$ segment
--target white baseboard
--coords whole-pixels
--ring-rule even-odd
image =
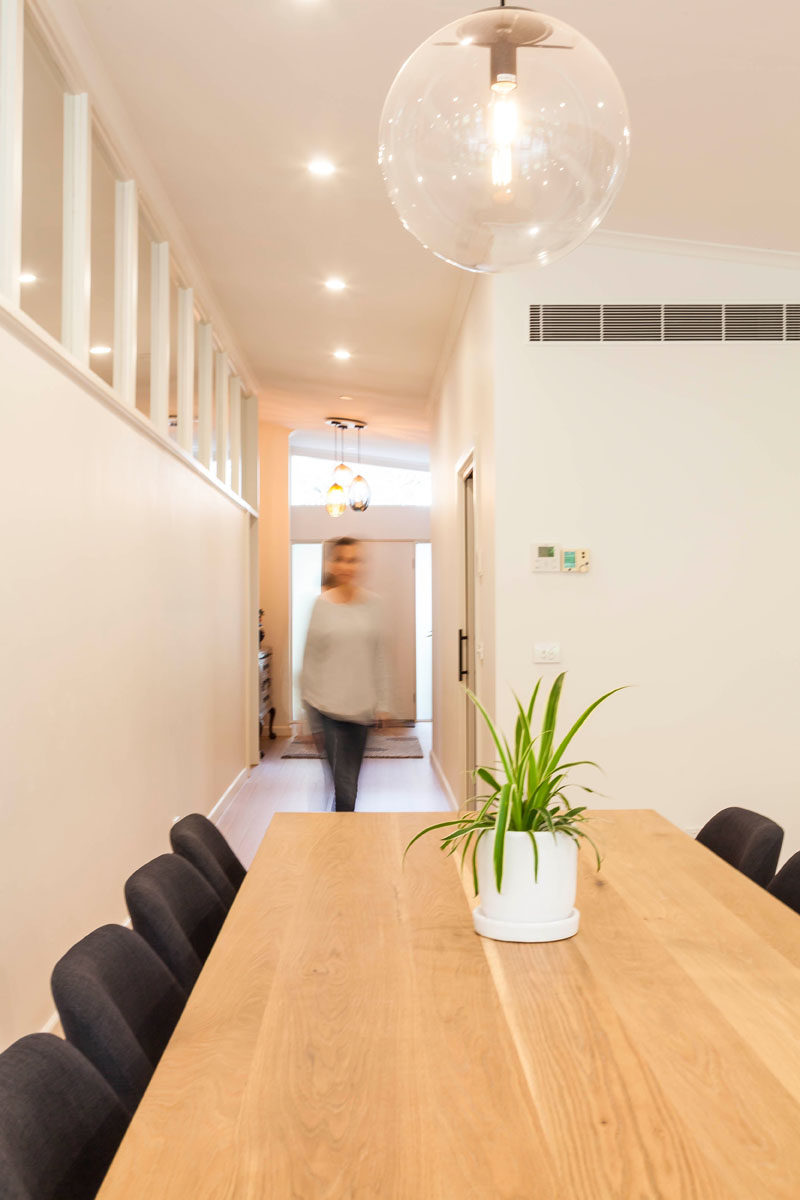
[[[454,811],[458,811],[459,806],[448,780],[445,775],[437,756],[432,749],[429,756],[431,765],[438,780],[444,791],[449,804]]]
[[[216,823],[219,821],[245,780],[249,775],[251,768],[245,766],[235,778],[207,815],[212,820]]]

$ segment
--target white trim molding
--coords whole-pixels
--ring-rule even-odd
[[[789,251],[697,241],[608,230],[600,228],[593,233],[584,245],[610,248],[642,253],[656,253],[680,256],[685,256],[795,270],[800,270],[800,253]]]
[[[20,298],[22,196],[22,121],[24,42],[24,0],[0,0],[0,291],[12,305],[18,306]]]
[[[123,404],[133,408],[136,404],[138,270],[138,204],[135,180],[119,181],[115,183],[115,242],[113,386]]]
[[[447,800],[452,810],[458,811],[459,807],[449,782],[444,773],[435,751],[432,748],[429,755],[430,764],[445,794]]]
[[[64,94],[63,221],[63,243],[61,340],[66,350],[87,367],[89,359],[91,270],[91,138],[89,94]]]

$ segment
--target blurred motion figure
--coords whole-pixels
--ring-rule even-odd
[[[308,629],[301,678],[301,691],[317,746],[330,765],[336,811],[354,811],[360,771],[370,726],[388,717],[388,686],[382,608],[379,598],[359,585],[363,564],[360,541],[345,536],[336,542],[327,568],[326,587],[315,602]]]

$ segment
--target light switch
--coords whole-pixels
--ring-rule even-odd
[[[561,661],[560,652],[560,644],[556,642],[540,642],[534,644],[534,663],[558,663]]]

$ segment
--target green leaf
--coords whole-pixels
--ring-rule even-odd
[[[581,715],[573,725],[556,750],[552,758],[552,766],[555,767],[560,760],[566,748],[576,733],[595,709],[602,703],[611,696],[625,689],[624,687],[619,687],[612,690],[595,700]]]
[[[553,683],[548,698],[541,733],[539,757],[540,771],[543,775],[549,764],[550,753],[553,741],[560,698],[566,673],[562,672],[557,677]]]
[[[505,784],[501,790],[497,818],[495,826],[495,836],[493,854],[497,891],[501,890],[504,860],[505,835],[507,830],[510,811],[509,796],[510,784]]]
[[[412,845],[422,837],[441,828],[450,827],[464,823],[465,818],[459,818],[461,819],[442,822],[426,827],[413,837],[408,843],[404,851],[403,862]]]
[[[534,881],[538,881],[538,872],[539,860],[538,845],[534,832],[528,831],[533,846],[534,868]]]
[[[494,775],[485,767],[478,767],[475,774],[484,782],[494,789],[495,793],[499,792],[502,785],[498,781]]]
[[[511,767],[507,744],[504,749],[503,741],[487,711],[472,691],[466,688],[466,693],[481,714],[500,755],[501,761],[507,777],[512,775]]]

